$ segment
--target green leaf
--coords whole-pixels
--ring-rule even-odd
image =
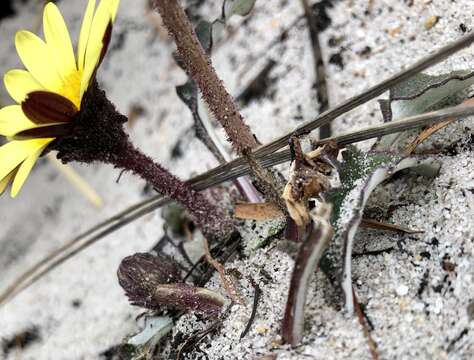
[[[244,245],[244,253],[249,256],[259,249],[267,245],[269,242],[283,231],[286,225],[286,220],[285,217],[268,220],[259,221],[253,220],[246,220],[243,225],[238,228],[242,236],[242,241]]]
[[[349,313],[353,312],[353,302],[351,269],[352,249],[356,232],[362,219],[363,212],[370,195],[377,186],[397,172],[404,169],[424,165],[430,162],[414,158],[404,158],[400,155],[376,152],[364,153],[350,146],[343,154],[343,161],[339,166],[340,187],[330,191],[323,196],[325,201],[332,203],[333,209],[332,224],[335,234],[323,264],[327,268],[330,263],[336,281],[340,282],[344,296],[346,308]]]
[[[366,178],[379,167],[389,165],[401,159],[401,156],[394,154],[373,152],[371,153],[364,153],[353,146],[348,146],[346,151],[342,152],[343,162],[339,167],[339,176],[341,184],[340,187],[327,193],[325,196],[327,201],[333,203],[332,222],[336,232],[338,228],[338,224],[336,220],[340,219],[340,214],[343,202],[356,185],[356,183],[362,179]]]
[[[446,106],[459,103],[457,96],[459,92],[474,84],[474,72],[470,71],[454,71],[449,73],[436,76],[420,73],[406,81],[392,88],[390,91],[389,99],[379,101],[384,120],[386,122],[424,113],[431,110],[437,110]],[[377,150],[382,151],[387,150],[395,144],[401,133],[384,136],[380,139],[376,147]]]
[[[227,19],[234,15],[247,16],[252,10],[257,0],[225,0],[223,4],[223,19]]]
[[[144,325],[142,330],[140,332],[128,339],[127,343],[136,347],[141,347],[146,346],[151,347],[156,344],[172,329],[173,325],[173,319],[168,316],[160,316],[158,317],[146,317],[144,321]]]
[[[207,54],[210,55],[212,49],[213,39],[213,24],[207,21],[201,19],[195,28],[195,30],[196,34],[201,45]]]

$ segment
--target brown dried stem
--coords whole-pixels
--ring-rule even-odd
[[[221,280],[223,285],[231,299],[235,302],[240,305],[244,305],[245,307],[245,302],[236,287],[232,280],[227,274],[224,266],[218,261],[213,258],[210,252],[209,246],[207,240],[208,239],[204,239],[204,246],[205,256],[208,263],[216,269],[219,274]]]
[[[354,288],[352,288],[354,303],[355,310],[357,314],[359,322],[362,327],[363,333],[367,340],[368,345],[370,353],[372,360],[379,360],[380,358],[379,353],[377,348],[377,344],[374,340],[371,335],[371,331],[367,320],[355,293]]]
[[[319,38],[319,31],[317,21],[307,0],[301,0],[304,11],[312,45],[316,79],[317,98],[319,103],[319,113],[322,113],[329,109],[329,97],[326,76],[325,66],[323,58],[321,46]],[[319,129],[320,139],[331,137],[331,123],[325,123]]]
[[[417,147],[433,134],[447,126],[456,120],[455,118],[449,118],[445,120],[435,124],[422,131],[403,151],[403,156],[409,156],[415,151]],[[465,105],[474,105],[474,98],[466,99],[462,104]]]

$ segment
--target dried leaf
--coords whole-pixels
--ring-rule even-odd
[[[291,148],[295,159],[292,164],[290,170],[290,176],[283,192],[282,197],[285,201],[289,215],[294,221],[298,227],[303,228],[311,221],[308,206],[308,199],[312,197],[319,197],[319,194],[328,190],[330,186],[328,175],[330,174],[332,167],[324,157],[338,151],[334,144],[330,143],[319,148],[307,155],[303,154],[298,138],[292,137]]]
[[[456,120],[452,118],[435,124],[428,128],[424,130],[407,146],[405,148],[403,152],[404,155],[407,156],[411,155],[418,146],[423,142],[430,136],[445,127],[450,124]],[[471,98],[464,101],[462,105],[474,105],[474,98]]]
[[[279,218],[284,217],[283,213],[276,204],[270,203],[240,203],[235,206],[234,213],[235,218],[241,219],[252,220],[267,220]]]
[[[313,223],[303,242],[296,258],[291,280],[289,293],[282,325],[282,337],[285,342],[295,346],[301,341],[303,335],[304,315],[304,310],[308,288],[312,276],[317,268],[319,263],[331,240],[333,235],[333,230],[330,223],[331,211],[331,205],[323,203],[317,209],[313,209],[310,213]]]

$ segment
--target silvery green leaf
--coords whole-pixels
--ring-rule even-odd
[[[227,19],[234,15],[247,16],[252,10],[257,0],[225,0],[223,4],[223,19]]]
[[[362,218],[364,209],[371,194],[378,185],[400,170],[419,166],[430,162],[413,158],[404,158],[396,154],[380,153],[376,152],[364,153],[350,146],[343,154],[344,161],[340,166],[339,174],[341,183],[340,187],[332,190],[324,195],[325,200],[333,204],[332,223],[335,233],[334,237],[327,254],[327,260],[335,267],[336,279],[341,283],[347,311],[352,314],[354,309],[353,304],[351,263],[354,238]]]
[[[432,110],[437,110],[449,104],[456,103],[456,97],[459,92],[474,84],[474,72],[468,71],[454,71],[449,73],[436,76],[420,73],[396,86],[390,90],[389,99],[379,101],[384,120],[386,122],[420,114]],[[392,134],[382,137],[375,148],[380,151],[391,149],[400,134]]]
[[[204,20],[200,20],[195,28],[195,30],[196,34],[201,45],[207,54],[209,55],[212,49],[213,39],[213,28],[214,24]]]
[[[158,343],[161,339],[164,336],[172,329],[173,325],[173,321],[170,317],[166,316],[162,316],[158,317],[146,317],[144,326],[142,330],[138,333],[130,338],[127,343],[136,347],[141,346],[152,345]]]
[[[248,220],[238,229],[241,233],[244,246],[244,253],[248,256],[260,248],[268,244],[270,240],[282,232],[286,225],[286,219],[283,217],[274,219],[261,221],[252,220]]]

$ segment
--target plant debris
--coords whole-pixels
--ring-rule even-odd
[[[3,355],[6,356],[11,352],[16,350],[20,350],[24,349],[41,340],[41,337],[39,327],[35,326],[32,326],[14,335],[8,339],[2,339],[1,344],[2,342],[2,347]]]
[[[253,278],[249,276],[249,280],[251,284],[254,289],[254,298],[252,307],[252,311],[246,326],[240,336],[240,339],[244,338],[246,335],[250,330],[254,322],[257,313],[257,309],[259,301],[262,291],[258,285]]]
[[[204,246],[204,250],[205,256],[207,260],[218,272],[223,285],[227,292],[230,298],[235,302],[240,305],[245,306],[245,302],[242,296],[239,292],[235,284],[235,280],[232,276],[228,275],[224,266],[212,257],[210,252],[208,243],[205,238],[203,242]]]
[[[332,167],[327,157],[334,157],[337,152],[337,145],[330,143],[307,154],[303,153],[298,139],[295,136],[292,140],[292,150],[294,154],[294,160],[291,166],[289,179],[285,187],[282,197],[285,201],[290,216],[299,228],[303,228],[309,224],[310,220],[308,200],[311,198],[318,198],[321,193],[327,191],[330,186],[328,175],[330,175]]]

